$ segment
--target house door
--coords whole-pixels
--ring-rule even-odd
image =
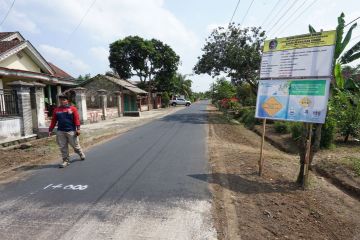
[[[124,111],[126,112],[130,111],[130,103],[129,98],[130,96],[126,94],[124,94]]]

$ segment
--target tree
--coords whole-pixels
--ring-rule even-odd
[[[200,57],[198,57],[198,61],[194,68],[195,73],[200,74],[204,73],[216,77],[223,73],[227,75],[231,80],[235,84],[242,82],[248,83],[251,87],[253,92],[256,93],[257,89],[257,81],[261,58],[261,50],[265,37],[265,32],[256,27],[248,28],[242,28],[238,25],[232,23],[226,28],[220,27],[214,30],[207,39],[205,45],[202,50],[204,54]]]
[[[79,75],[77,79],[75,80],[77,84],[80,84],[85,81],[91,78],[91,77],[90,73],[87,74],[83,75],[85,76]]]
[[[187,80],[187,75],[183,75],[179,73],[175,73],[169,80],[167,77],[161,77],[156,79],[156,85],[158,90],[161,91],[165,91],[170,93],[174,95],[183,95],[189,98],[192,94],[191,85],[192,87],[192,80],[188,79]]]
[[[338,24],[336,30],[336,40],[334,57],[333,61],[334,71],[334,76],[335,82],[332,82],[333,88],[344,89],[345,85],[346,85],[345,80],[343,76],[342,69],[345,64],[348,64],[360,58],[360,41],[352,46],[349,50],[345,51],[346,47],[347,47],[351,40],[353,30],[357,27],[357,23],[352,24],[344,38],[345,21],[344,19],[346,14],[342,13],[338,18]],[[317,31],[309,24],[309,29],[310,33],[314,33]],[[350,79],[347,80],[351,81]]]
[[[216,80],[212,87],[212,100],[215,101],[231,98],[235,96],[236,94],[236,90],[235,86],[224,78],[220,78]]]
[[[338,24],[336,30],[336,40],[334,57],[333,62],[334,69],[333,72],[334,76],[334,80],[331,85],[332,93],[331,99],[336,96],[338,92],[347,91],[346,86],[354,86],[350,78],[345,79],[342,72],[343,65],[348,64],[360,58],[360,41],[354,45],[347,51],[345,50],[351,40],[352,32],[357,25],[356,22],[352,25],[344,37],[345,22],[344,17],[346,16],[342,12],[338,19]],[[300,143],[299,156],[300,154],[300,169],[297,181],[300,184],[302,184],[304,180],[303,176],[304,170],[305,157],[306,149],[306,140],[308,133],[308,128],[304,127]],[[310,153],[309,163],[311,164],[313,158],[317,152],[320,148],[321,138],[321,134],[323,126],[322,124],[315,124],[315,128],[312,134],[311,152]],[[309,33],[314,33],[317,31],[309,24]]]
[[[121,78],[128,79],[134,76],[139,77],[141,85],[147,85],[149,93],[149,99],[148,103],[150,104],[150,94],[152,86],[151,85],[152,81],[157,78],[170,79],[175,73],[178,67],[179,61],[179,56],[175,53],[171,47],[156,39],[146,40],[138,36],[128,36],[127,38],[121,39],[110,44],[110,57],[109,55],[110,66]]]

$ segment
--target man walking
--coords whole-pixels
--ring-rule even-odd
[[[58,127],[56,135],[56,140],[59,147],[62,155],[63,163],[58,166],[61,168],[63,168],[69,165],[69,154],[68,143],[72,146],[75,152],[79,155],[81,160],[85,160],[85,156],[81,148],[79,143],[80,127],[80,121],[78,112],[76,107],[69,104],[67,96],[63,95],[59,95],[60,106],[54,109],[51,123],[49,129],[49,136],[50,136],[57,123]]]

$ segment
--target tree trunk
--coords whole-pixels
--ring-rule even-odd
[[[298,176],[296,182],[300,185],[302,185],[304,180],[304,169],[306,150],[306,144],[309,133],[308,132],[309,129],[307,128],[306,123],[304,123],[304,127],[300,141],[299,146],[300,166],[300,168]],[[311,149],[309,159],[309,168],[311,171],[311,164],[314,157],[320,148],[321,133],[322,125],[323,124],[316,124],[314,129],[313,129],[311,134],[313,134],[312,137]]]
[[[344,143],[347,143],[349,138],[350,134],[346,134],[346,135],[344,139]]]

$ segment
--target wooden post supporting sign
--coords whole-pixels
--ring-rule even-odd
[[[312,124],[310,123],[311,124],[307,124],[308,132],[306,143],[306,150],[304,162],[304,171],[303,186],[304,191],[308,186],[309,182],[308,181],[309,165],[310,159],[311,150],[312,132]]]
[[[259,163],[258,161],[259,167],[259,176],[262,176],[263,164],[263,149],[265,137],[266,123],[266,119],[267,118],[263,119],[263,124],[262,139],[261,143],[260,156]]]

